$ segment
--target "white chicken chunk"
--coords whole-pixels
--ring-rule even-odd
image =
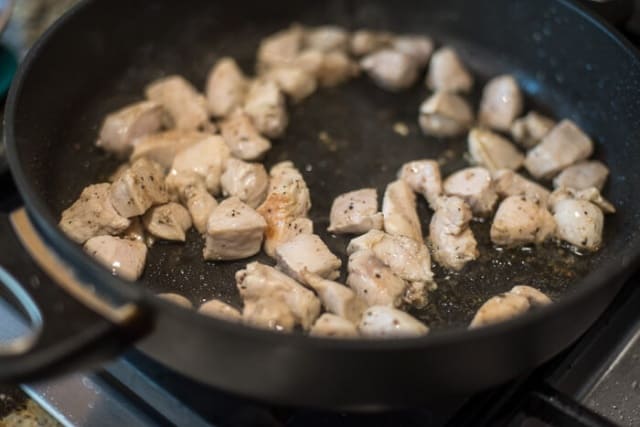
[[[295,24],[287,29],[277,32],[262,40],[258,49],[257,58],[257,69],[261,72],[265,71],[273,67],[290,65],[294,62],[302,48],[304,31],[300,25]]]
[[[107,151],[122,157],[129,155],[134,145],[135,139],[139,137],[157,132],[161,129],[166,121],[166,112],[159,103],[149,101],[141,101],[123,108],[107,115],[104,120],[100,130],[96,145]]]
[[[532,307],[539,307],[547,305],[552,303],[551,299],[541,291],[532,287],[525,285],[514,286],[509,292],[510,293],[522,296],[528,299],[529,302]]]
[[[367,306],[363,300],[359,298],[352,289],[342,284],[329,280],[303,270],[302,273],[303,283],[315,291],[326,310],[351,322],[356,323],[359,321],[363,312]]]
[[[242,314],[242,319],[244,323],[255,327],[282,332],[292,332],[296,324],[296,317],[285,301],[280,298],[274,298],[266,296],[259,299],[255,299],[245,302]]]
[[[492,184],[492,180],[490,172],[486,169],[481,167],[471,167],[456,172],[448,177],[445,181],[443,186],[445,194],[462,198],[468,203],[475,215],[482,217],[486,217],[490,216],[496,203],[498,198]]]
[[[158,297],[166,301],[184,308],[187,309],[192,309],[193,306],[190,300],[183,296],[179,294],[175,293],[161,293],[156,295]]]
[[[437,91],[460,92],[469,92],[473,84],[473,78],[453,49],[448,47],[443,47],[434,52],[432,56],[426,82],[428,87],[432,90]]]
[[[538,144],[540,141],[556,124],[554,120],[534,111],[530,111],[527,115],[514,121],[511,126],[510,132],[515,141],[525,148],[531,148]]]
[[[550,304],[551,300],[542,292],[534,288],[527,286],[515,286],[509,291],[491,298],[484,303],[476,313],[469,326],[470,329],[481,327],[506,321],[511,319],[528,311],[532,307],[537,307]]]
[[[426,66],[433,52],[434,48],[433,40],[428,37],[419,35],[406,35],[395,37],[392,43],[393,49],[403,53],[409,55],[420,69]]]
[[[173,129],[171,130],[144,136],[136,139],[133,151],[130,157],[130,161],[134,162],[138,159],[144,157],[157,163],[165,169],[170,168],[177,153],[209,136],[208,134],[201,132],[190,130]]]
[[[341,260],[333,254],[319,236],[312,234],[301,234],[280,245],[275,249],[275,256],[277,263],[277,268],[297,280],[303,282],[302,272],[306,270],[311,273],[332,280],[339,277],[341,264]]]
[[[112,183],[110,190],[110,200],[112,205],[119,214],[125,217],[132,217],[142,215],[152,206],[168,202],[169,198],[164,182],[164,176],[162,167],[156,163],[141,157],[131,165],[117,180]]]
[[[207,301],[200,306],[197,311],[200,315],[201,314],[226,320],[231,321],[237,322],[242,320],[242,314],[237,309],[226,303],[217,299],[212,299]]]
[[[264,76],[268,80],[274,81],[282,92],[283,92],[295,103],[299,102],[316,91],[317,87],[317,83],[315,75],[300,67],[288,66],[281,66],[269,70]]]
[[[474,119],[472,110],[467,101],[456,94],[444,91],[438,91],[422,103],[419,110],[419,124],[424,134],[440,137],[450,137],[459,135],[467,131],[471,126]]]
[[[359,334],[355,325],[349,321],[343,318],[330,313],[323,313],[316,321],[309,332],[310,336],[337,338],[350,338],[357,337]]]
[[[609,170],[601,161],[584,161],[569,167],[562,171],[553,181],[554,187],[558,188],[563,187],[572,188],[578,190],[582,190],[593,187],[601,191],[606,181],[609,174]]]
[[[179,129],[188,130],[206,129],[211,127],[205,98],[195,90],[192,84],[180,76],[173,75],[158,80],[150,84],[145,91],[147,98],[160,104],[168,111],[172,118],[175,128]]]
[[[223,138],[234,157],[244,160],[249,161],[261,159],[267,151],[271,149],[271,144],[269,140],[261,136],[248,115],[244,110],[238,109],[219,124]]]
[[[259,163],[249,163],[238,159],[230,158],[226,164],[226,169],[221,178],[222,192],[224,196],[233,196],[237,197],[246,204],[255,209],[263,202],[267,195],[269,183],[269,177],[263,165]]]
[[[604,223],[604,216],[602,210],[594,204],[588,201],[569,198],[565,198],[553,203],[552,210],[557,227],[556,230],[556,235],[559,239],[563,240],[580,249],[591,251],[596,251],[600,248],[602,241],[602,235]]]
[[[475,238],[469,225],[472,215],[471,210],[466,202],[458,197],[441,197],[437,202],[436,210],[431,220],[429,237],[432,247],[434,259],[442,266],[453,270],[460,270],[469,262],[476,259],[479,255]]]
[[[396,338],[415,337],[424,335],[429,332],[429,328],[424,324],[410,315],[400,310],[385,306],[372,306],[363,315],[358,327],[361,335],[365,337],[374,338]]]
[[[570,120],[563,120],[557,125],[544,137],[540,143],[528,152],[524,165],[532,176],[536,178],[550,178],[567,167],[589,157],[593,151],[593,143],[587,135]]]
[[[143,218],[143,223],[147,231],[154,236],[162,239],[182,242],[186,241],[186,233],[192,225],[191,217],[187,209],[177,203],[170,202],[166,204],[152,207],[146,213]]]
[[[555,190],[550,196],[548,202],[549,206],[553,207],[557,202],[563,199],[570,198],[581,200],[588,201],[599,207],[604,213],[609,214],[615,213],[616,211],[615,207],[601,195],[597,188],[592,187],[582,190],[578,190],[562,187]]]
[[[383,226],[383,215],[378,210],[377,190],[372,188],[367,188],[342,194],[334,199],[331,210],[330,217],[330,225],[327,231],[337,234],[357,234],[366,232],[372,229],[381,229]]]
[[[110,269],[113,275],[116,275],[126,280],[133,281],[138,279],[144,270],[147,253],[147,246],[143,243],[138,241],[134,241],[113,236],[96,236],[86,241],[84,245],[84,251],[86,252],[100,263]]]
[[[301,51],[290,66],[297,67],[313,76],[317,79],[319,84],[322,84],[322,70],[324,61],[328,54],[323,53],[315,50],[306,49]],[[333,52],[337,55],[347,60],[348,65],[352,63],[345,54],[341,52]]]
[[[468,135],[468,144],[469,152],[473,161],[478,164],[487,168],[492,172],[502,169],[509,169],[516,170],[520,168],[524,161],[524,155],[507,139],[497,134],[487,130],[479,128],[473,128]]]
[[[217,135],[212,135],[184,149],[177,154],[174,159],[171,170],[171,174],[182,174],[192,172],[199,176],[204,182],[208,191],[215,195],[220,192],[220,179],[226,163],[230,156],[230,152],[223,138]]]
[[[534,201],[539,201],[545,206],[550,195],[549,190],[534,182],[525,178],[512,170],[508,169],[502,169],[493,173],[493,182],[494,188],[498,195],[503,198],[511,196],[523,196]]]
[[[217,61],[211,70],[208,77],[205,90],[209,113],[215,117],[223,117],[228,115],[243,104],[248,87],[248,81],[236,62],[233,58],[227,57],[223,57]]]
[[[343,28],[337,26],[327,25],[311,28],[307,28],[304,34],[304,42],[305,48],[323,52],[340,51],[345,51],[348,49],[350,37],[349,33]]]
[[[379,305],[398,306],[402,304],[402,300],[407,284],[404,280],[395,275],[392,270],[379,259],[375,255],[372,251],[364,250],[352,253],[349,258],[348,265],[348,273],[347,284],[368,306]]]
[[[266,137],[271,138],[276,138],[282,135],[287,127],[288,121],[284,95],[277,85],[272,81],[262,79],[254,81],[250,85],[245,99],[244,110],[251,119],[257,131]]]
[[[417,160],[404,164],[398,173],[398,178],[406,182],[414,192],[422,195],[428,202],[431,207],[435,209],[435,203],[437,199],[443,192],[442,181],[440,169],[437,161],[424,159],[426,160]]]
[[[530,244],[539,244],[552,237],[555,230],[555,222],[552,215],[541,201],[533,201],[521,196],[509,196],[500,205],[496,213],[490,230],[490,234],[492,242],[497,245],[512,247]]]
[[[382,210],[384,218],[384,228],[387,233],[394,235],[400,235],[408,237],[419,242],[423,241],[421,224],[417,213],[415,195],[407,183],[402,180],[398,180],[389,184],[386,189],[383,200]]]
[[[360,57],[389,46],[394,38],[392,34],[384,32],[362,29],[352,33],[350,43],[350,50],[353,55]]]
[[[142,222],[139,217],[135,217],[130,219],[130,223],[129,227],[122,232],[121,235],[123,238],[136,241],[145,242],[147,237]]]
[[[263,239],[263,235],[266,225],[264,218],[253,209],[236,197],[231,197],[221,202],[212,212],[208,221],[205,247],[202,252],[205,260],[233,260],[246,258],[254,255],[259,252]]]
[[[352,60],[346,53],[339,51],[328,52],[318,57],[316,54],[307,54],[305,57],[301,56],[297,61],[300,67],[316,67],[315,74],[321,87],[333,87],[343,83],[358,75],[360,71],[360,67],[358,63]]]
[[[401,51],[390,49],[383,49],[365,56],[360,62],[361,67],[377,85],[386,90],[395,92],[403,90],[408,88],[415,84],[419,76],[419,66],[412,56]]]
[[[209,193],[203,183],[198,180],[194,180],[182,187],[179,192],[180,201],[188,210],[194,226],[200,234],[204,234],[207,229],[208,220],[211,214],[218,204],[214,197]]]
[[[501,131],[509,131],[514,120],[521,114],[523,107],[523,96],[517,82],[513,76],[509,75],[501,75],[490,80],[484,87],[478,115],[479,124]]]

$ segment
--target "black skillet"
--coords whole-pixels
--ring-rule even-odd
[[[0,273],[41,332],[28,351],[16,354],[16,348],[0,347],[0,380],[15,380],[50,375],[111,356],[137,339],[136,348],[186,376],[233,393],[280,403],[331,408],[382,407],[417,404],[433,397],[472,392],[508,380],[540,364],[573,342],[602,312],[633,268],[640,251],[640,198],[636,197],[640,178],[640,62],[636,52],[612,30],[570,2],[557,0],[437,1],[342,1],[312,2],[95,0],[82,2],[55,25],[29,53],[12,88],[7,105],[6,134],[9,162],[29,215],[20,210],[11,217],[14,232],[3,217]],[[232,273],[245,263],[203,263],[200,238],[192,234],[187,245],[161,243],[152,249],[144,276],[137,284],[124,283],[94,262],[56,228],[57,218],[86,185],[105,178],[118,164],[92,145],[104,114],[141,97],[144,84],[165,74],[180,73],[202,88],[208,68],[222,55],[235,56],[249,73],[259,39],[295,21],[311,25],[331,23],[351,28],[378,28],[404,33],[425,33],[457,48],[478,77],[473,100],[477,102],[478,90],[487,77],[506,72],[515,74],[529,98],[529,106],[575,121],[597,141],[597,154],[613,171],[605,192],[618,208],[618,214],[607,218],[604,248],[595,255],[579,256],[553,244],[530,251],[499,251],[487,244],[487,225],[474,224],[484,256],[457,275],[436,268],[438,288],[427,311],[414,313],[431,325],[433,333],[423,338],[386,341],[335,341],[264,331],[199,316],[153,297],[153,293],[171,291],[184,294],[195,303],[214,296],[238,304]],[[416,109],[427,93],[422,84],[402,94],[385,93],[363,77],[337,89],[325,89],[291,110],[291,124],[285,137],[275,143],[266,163],[290,158],[303,170],[313,198],[312,216],[318,231],[334,251],[343,255],[347,240],[324,234],[331,200],[341,192],[372,185],[382,191],[404,160],[443,157],[445,174],[463,166],[464,139],[446,141],[423,137],[416,127]],[[465,328],[475,310],[486,299],[517,284],[534,284],[559,302],[504,324],[469,332]],[[395,122],[407,123],[411,133],[404,138],[391,130]],[[420,205],[423,228],[427,230],[430,214]],[[20,239],[30,254],[19,247]]]

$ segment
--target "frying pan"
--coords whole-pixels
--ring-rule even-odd
[[[27,207],[2,220],[1,278],[37,331],[36,338],[0,347],[0,378],[6,381],[39,378],[106,359],[130,345],[182,374],[228,392],[277,403],[330,408],[372,408],[420,404],[432,398],[473,392],[521,375],[566,348],[600,315],[633,269],[640,250],[640,200],[635,192],[640,180],[640,61],[635,51],[610,28],[571,2],[555,0],[437,1],[245,1],[95,0],[82,2],[52,27],[28,54],[9,94],[6,119],[7,150],[12,173]],[[231,55],[250,73],[259,39],[296,21],[311,25],[330,23],[352,28],[378,28],[403,33],[424,33],[456,48],[478,77],[472,100],[477,105],[479,89],[488,77],[507,72],[515,75],[528,96],[527,107],[576,121],[597,143],[596,157],[605,161],[613,173],[604,194],[618,207],[618,214],[607,217],[603,249],[596,254],[579,256],[553,243],[531,251],[494,249],[488,242],[487,224],[473,224],[483,255],[458,275],[435,268],[439,289],[432,294],[430,308],[414,314],[432,326],[432,334],[420,338],[372,341],[322,339],[260,330],[197,315],[154,297],[155,292],[179,292],[197,303],[214,296],[239,305],[232,274],[246,262],[206,263],[201,260],[201,239],[191,234],[186,244],[158,243],[150,252],[146,270],[139,283],[127,283],[111,275],[62,234],[56,226],[60,212],[74,200],[84,186],[105,179],[118,163],[92,145],[102,118],[108,112],[140,98],[148,81],[177,72],[202,88],[209,68],[220,56]],[[338,88],[324,89],[290,110],[291,125],[266,158],[267,165],[291,158],[303,172],[311,190],[315,228],[335,253],[344,254],[347,240],[325,234],[331,200],[342,192],[372,185],[381,192],[403,162],[419,158],[441,158],[445,174],[464,166],[465,139],[439,140],[422,136],[416,125],[417,106],[428,94],[422,85],[400,94],[385,93],[363,77]],[[536,285],[558,302],[504,324],[468,331],[465,327],[482,301],[517,284]],[[402,137],[392,130],[397,121],[408,125],[410,134]],[[425,231],[431,216],[422,201],[419,207]]]

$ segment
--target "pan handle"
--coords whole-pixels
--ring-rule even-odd
[[[116,355],[148,331],[150,323],[147,311],[131,302],[115,306],[107,302],[92,291],[90,285],[83,283],[75,276],[74,271],[57,258],[42,239],[31,222],[24,207],[8,215],[0,215],[0,302],[5,307],[2,321],[5,338],[0,344],[0,383],[28,381],[58,375],[68,371],[91,366]],[[12,324],[19,329],[30,329],[31,333],[6,343],[5,339],[12,335],[8,330]],[[3,300],[9,302],[17,311],[10,308]],[[17,316],[18,310],[23,315]]]

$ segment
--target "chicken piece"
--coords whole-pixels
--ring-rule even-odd
[[[177,153],[186,148],[210,136],[203,132],[175,129],[145,136],[136,139],[133,151],[130,157],[130,161],[134,162],[140,158],[146,158],[159,164],[165,169],[170,168]]]
[[[550,193],[546,188],[532,181],[527,179],[510,169],[502,169],[493,173],[493,183],[495,191],[500,197],[505,198],[511,196],[523,196],[533,201],[540,201],[541,204],[546,206]]]
[[[419,242],[423,241],[422,231],[416,208],[415,194],[404,180],[397,180],[388,185],[384,194],[382,211],[384,218],[384,228],[387,233],[394,235],[400,235],[408,237]]]
[[[287,127],[288,121],[284,95],[275,83],[265,79],[252,82],[250,86],[245,100],[244,109],[246,113],[251,119],[257,131],[266,137],[271,138],[276,138],[282,135]]]
[[[509,169],[516,170],[520,168],[524,161],[524,155],[508,140],[497,134],[487,130],[479,128],[473,128],[468,135],[468,146],[471,157],[474,162],[489,169],[492,172],[502,169]]]
[[[383,226],[383,215],[378,210],[377,191],[373,188],[368,188],[342,194],[334,199],[331,210],[330,217],[330,225],[327,231],[337,234],[357,234],[366,232],[372,229],[381,229]]]
[[[249,116],[243,109],[238,109],[223,121],[220,123],[221,133],[232,155],[237,158],[248,161],[257,160],[263,157],[264,155],[271,147],[270,141],[260,135],[260,134],[253,124]]]
[[[138,241],[134,241],[113,236],[97,236],[91,238],[84,243],[84,251],[90,255],[100,263],[110,269],[113,275],[116,275],[126,280],[133,281],[137,280],[141,275],[144,269],[147,253],[147,246],[143,243]]]
[[[81,193],[78,199],[68,208],[62,212],[59,226],[66,235],[74,241],[81,244],[93,237],[106,234],[115,235],[127,229],[130,224],[130,220],[122,216],[115,210],[110,201],[110,192],[111,184],[107,183],[101,183],[88,186]]]
[[[588,201],[569,198],[565,198],[553,203],[552,210],[556,224],[556,235],[559,239],[563,240],[580,249],[591,251],[596,251],[600,248],[602,241],[602,235],[604,223],[604,216],[602,210],[594,204]]]
[[[209,193],[204,185],[201,181],[196,181],[188,184],[181,188],[180,193],[180,201],[188,210],[194,226],[200,234],[204,234],[207,230],[208,220],[211,214],[218,204],[214,197]]]
[[[578,190],[583,190],[592,187],[594,187],[600,191],[602,190],[609,174],[609,170],[601,161],[586,161],[578,163],[565,169],[554,179],[553,183],[555,188],[563,187],[572,188]]]
[[[207,105],[205,98],[197,92],[193,85],[182,77],[177,75],[173,75],[155,81],[146,88],[145,92],[148,99],[156,102],[164,107],[172,117],[175,128],[185,130],[190,130],[205,129],[210,127]]]
[[[243,323],[256,327],[273,330],[281,332],[292,332],[296,324],[296,317],[288,305],[281,299],[273,298],[266,296],[260,299],[245,302],[242,317]]]
[[[236,272],[236,281],[239,292],[245,303],[245,311],[247,308],[247,304],[259,302],[264,299],[270,299],[285,303],[293,315],[296,324],[300,324],[304,330],[308,330],[320,314],[321,306],[319,299],[312,292],[288,276],[272,267],[256,262],[252,262],[247,265],[245,269]]]
[[[156,295],[158,297],[166,301],[179,306],[186,309],[192,309],[193,306],[190,300],[183,296],[179,294],[173,293],[161,293]]]
[[[123,163],[118,166],[114,172],[110,174],[107,180],[110,184],[116,181],[129,169],[131,165],[128,163]]]
[[[237,309],[226,303],[217,299],[211,299],[200,306],[197,311],[201,314],[226,320],[231,321],[238,322],[242,320],[242,314]]]
[[[317,89],[317,83],[315,75],[299,67],[287,66],[281,66],[269,70],[264,76],[268,80],[275,82],[281,91],[291,98],[294,104],[309,96]]]
[[[500,205],[495,216],[490,230],[490,234],[492,242],[497,245],[512,247],[524,245],[533,243],[538,244],[543,242],[552,236],[555,230],[555,223],[552,215],[540,201],[531,201],[522,196],[509,196]]]
[[[269,181],[269,177],[263,165],[258,163],[249,163],[238,159],[230,158],[227,162],[225,171],[221,177],[222,192],[224,196],[233,196],[237,197],[246,204],[255,209],[265,200],[268,191]]]
[[[408,88],[414,85],[418,79],[419,75],[419,67],[417,63],[411,55],[397,50],[389,49],[383,49],[365,56],[360,62],[360,66],[378,86],[388,91],[397,92]]]
[[[394,38],[392,34],[385,32],[375,31],[364,29],[355,31],[351,36],[350,45],[350,50],[353,55],[360,57],[371,53],[375,51],[389,46]]]
[[[365,302],[357,296],[355,292],[349,287],[333,281],[325,279],[318,275],[311,273],[304,269],[301,274],[304,283],[315,291],[326,310],[331,313],[335,314],[351,322],[357,323],[366,307]]]
[[[129,240],[145,242],[146,236],[145,230],[139,217],[135,217],[130,219],[130,223],[129,227],[122,232],[121,237]]]
[[[369,306],[377,305],[400,306],[407,284],[404,280],[395,275],[392,270],[388,267],[369,250],[365,250],[352,253],[349,258],[348,265],[348,272],[347,285]]]
[[[570,198],[587,201],[592,203],[601,209],[604,213],[611,214],[616,212],[615,207],[601,195],[597,188],[592,187],[582,190],[577,190],[570,188],[560,187],[551,194],[548,200],[548,205],[552,208],[559,200]]]
[[[117,180],[112,183],[110,190],[109,200],[117,212],[121,215],[128,218],[142,215],[152,206],[165,203],[169,201],[169,196],[164,183],[164,176],[162,167],[158,164],[145,158],[140,158],[133,163],[130,168],[123,173]]]
[[[471,126],[474,120],[472,111],[466,100],[453,93],[440,91],[435,93],[421,104],[419,112],[419,124],[424,134],[439,137],[450,137],[459,135],[467,131]]]
[[[208,191],[215,195],[220,192],[220,179],[226,163],[230,156],[230,152],[223,138],[217,135],[212,135],[182,150],[175,156],[170,173],[179,175],[185,173],[192,172],[201,177]]]
[[[326,53],[334,51],[347,51],[350,39],[350,34],[343,28],[331,25],[326,25],[306,29],[304,33],[304,44],[305,48]]]
[[[370,338],[395,338],[414,337],[424,335],[429,332],[429,328],[421,322],[403,311],[386,306],[372,306],[364,314],[358,326],[361,335]]]
[[[212,212],[208,220],[206,241],[203,255],[205,260],[233,260],[246,258],[254,255],[259,252],[263,239],[263,235],[266,225],[264,218],[253,209],[236,197],[231,197],[221,202]]]
[[[357,337],[359,334],[355,325],[349,321],[341,317],[328,313],[324,313],[316,320],[309,333],[310,336],[338,338],[350,338]]]
[[[303,70],[316,78],[319,81],[326,54],[316,50],[304,49],[306,50],[301,51],[290,66]],[[342,56],[348,59],[344,54]]]
[[[498,198],[492,184],[491,174],[487,169],[480,167],[471,167],[456,172],[448,177],[445,181],[443,186],[445,194],[459,197],[465,200],[471,208],[475,216],[486,217],[490,216],[496,203]]]
[[[309,272],[331,280],[338,278],[340,274],[339,270],[342,264],[339,258],[333,254],[319,236],[312,234],[300,234],[287,242],[278,246],[275,251],[275,256],[277,263],[277,268],[297,280],[303,282],[302,271],[306,270]]]
[[[352,78],[358,76],[360,69],[358,63],[353,61],[348,55],[343,52],[337,51],[322,54],[321,60],[318,65],[313,61],[317,61],[317,58],[310,55],[305,58],[299,58],[297,62],[303,67],[309,67],[316,66],[317,69],[315,74],[321,87],[333,87],[343,83]],[[306,65],[302,62],[306,60]]]
[[[511,126],[510,132],[515,141],[525,148],[531,148],[538,144],[556,124],[556,122],[552,119],[542,115],[534,111],[530,111],[527,115],[514,121]]]
[[[495,296],[486,301],[477,311],[469,326],[470,329],[481,327],[506,321],[511,319],[526,312],[530,309],[530,304],[528,298],[524,296],[514,293],[508,292],[503,294]]]
[[[434,52],[431,58],[431,61],[426,80],[427,86],[432,90],[437,91],[460,92],[469,92],[473,84],[473,78],[453,49],[448,47],[443,47]]]
[[[517,82],[513,76],[509,75],[501,75],[490,80],[484,87],[478,115],[479,124],[501,131],[509,131],[515,119],[522,113],[523,105],[523,96]]]
[[[434,259],[442,266],[453,270],[461,270],[469,262],[476,259],[479,255],[475,238],[472,231],[468,225],[471,219],[471,210],[466,202],[458,197],[441,197],[437,202],[436,210],[431,220],[429,237],[432,247]]]
[[[440,169],[438,163],[433,160],[425,160],[427,159],[409,162],[403,165],[398,174],[398,178],[406,182],[414,192],[422,195],[428,202],[432,209],[435,209],[435,203],[437,199],[443,192],[442,181]]]
[[[434,49],[434,43],[432,39],[428,37],[419,35],[406,35],[404,36],[399,36],[394,39],[392,43],[392,48],[397,51],[409,55],[414,62],[416,63],[417,67],[421,69],[427,65]]]
[[[302,48],[303,42],[304,30],[300,25],[294,24],[288,29],[277,32],[262,40],[258,49],[257,58],[257,71],[262,72],[274,67],[292,65]]]
[[[550,298],[542,292],[532,287],[524,285],[519,285],[513,287],[508,293],[519,295],[524,297],[528,299],[530,306],[535,307],[539,307],[551,304],[552,302]]]
[[[544,137],[540,143],[528,152],[524,165],[532,176],[539,179],[552,177],[565,168],[580,161],[588,158],[593,152],[593,143],[587,135],[570,120],[563,120],[557,125]]]
[[[217,61],[209,73],[206,85],[206,97],[209,113],[215,117],[223,117],[232,113],[235,109],[243,104],[248,87],[248,81],[236,62],[233,58],[227,57],[223,57]]]
[[[154,236],[162,239],[182,242],[186,241],[186,233],[192,225],[191,217],[187,209],[177,203],[171,202],[166,204],[152,207],[143,217],[143,223],[146,230]]]

